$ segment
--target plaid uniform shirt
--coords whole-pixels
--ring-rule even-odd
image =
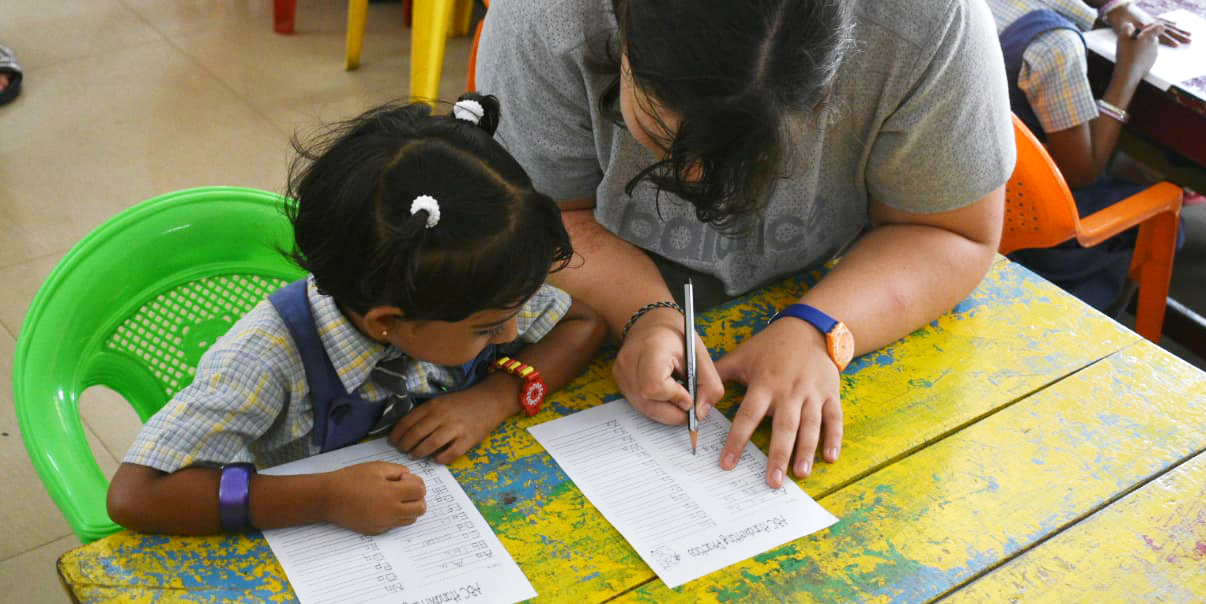
[[[181,391],[145,424],[123,461],[171,472],[190,466],[216,466],[239,462],[253,462],[264,468],[319,453],[310,435],[315,422],[303,365],[290,334],[276,310],[266,299],[240,320],[201,357],[193,383]],[[402,352],[366,337],[346,319],[331,297],[318,293],[312,279],[308,280],[307,293],[322,344],[347,392],[366,400],[382,401],[392,393],[370,378],[378,362],[398,360]],[[572,301],[567,293],[545,284],[518,312],[518,343],[535,343],[550,331],[567,312]],[[409,359],[401,364],[408,393],[433,396],[465,379],[461,368],[440,366]]]
[[[1036,37],[1025,50],[1017,84],[1026,96],[1044,131],[1048,133],[1069,129],[1098,117],[1098,109],[1088,81],[1086,50],[1083,42],[1076,33],[1063,29],[1046,32]],[[1036,10],[1049,9],[1061,14],[1077,25],[1083,31],[1091,30],[1097,14],[1081,0],[986,0],[995,18],[998,34],[1023,15]]]

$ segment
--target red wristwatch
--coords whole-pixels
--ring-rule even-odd
[[[519,398],[526,415],[532,416],[539,412],[544,400],[546,392],[546,386],[540,373],[533,367],[510,357],[504,356],[499,358],[493,363],[492,367],[518,377],[523,380]]]

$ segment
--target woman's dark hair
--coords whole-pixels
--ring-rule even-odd
[[[763,210],[776,180],[783,176],[795,120],[820,106],[849,43],[851,30],[848,3],[837,0],[612,0],[618,27],[617,45],[608,45],[608,62],[619,72],[619,52],[627,56],[633,83],[647,99],[675,113],[680,118],[676,132],[663,125],[649,136],[666,144],[667,157],[642,171],[628,185],[628,193],[643,179],[694,204],[698,219],[730,231],[742,218]],[[600,98],[601,110],[616,115],[621,73]]]
[[[514,158],[491,137],[500,116],[497,98],[470,93],[460,99],[476,101],[485,112],[478,123],[433,114],[428,104],[386,105],[334,126],[308,147],[293,139],[297,157],[291,165],[287,196],[297,201],[289,210],[295,234],[294,260],[313,275],[319,289],[355,312],[364,313],[374,306],[398,306],[408,320],[460,321],[477,311],[518,307],[540,287],[550,271],[562,269],[572,256],[571,244],[554,200],[534,190],[530,179]],[[425,194],[438,201],[438,224],[427,229],[428,210],[411,211],[412,201]]]

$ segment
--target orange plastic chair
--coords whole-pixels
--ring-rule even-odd
[[[1139,285],[1135,330],[1151,342],[1158,342],[1161,334],[1174,257],[1183,189],[1167,182],[1158,183],[1139,193],[1083,218],[1079,216],[1073,197],[1060,171],[1042,144],[1015,115],[1013,119],[1018,156],[1016,167],[1006,187],[1005,223],[999,250],[1003,255],[1022,249],[1052,247],[1074,238],[1083,246],[1091,247],[1135,226],[1140,228],[1129,271],[1129,278]]]
[[[483,27],[485,22],[485,16],[483,15],[476,27],[470,51],[466,88],[467,91],[476,91],[475,77],[476,73],[476,60],[478,49]],[[482,0],[485,8],[488,12],[490,2],[489,0]]]

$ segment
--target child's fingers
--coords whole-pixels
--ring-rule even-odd
[[[405,434],[411,430],[416,424],[428,415],[428,408],[424,406],[419,406],[409,412],[401,418],[391,431],[388,440],[393,445],[401,450],[400,442]]]
[[[415,457],[423,457],[414,450],[416,446],[439,428],[442,423],[442,418],[430,414],[421,419],[402,434],[396,446],[400,452],[408,453]]]
[[[440,426],[416,444],[409,454],[416,458],[423,458],[431,455],[441,448],[453,441],[460,434],[455,426]]]
[[[475,444],[468,442],[468,438],[460,437],[454,440],[433,458],[436,462],[444,465],[448,465],[466,453]]]

